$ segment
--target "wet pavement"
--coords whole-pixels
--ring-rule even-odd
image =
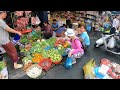
[[[105,51],[104,46],[100,48],[94,48],[94,44],[97,39],[101,37],[101,34],[98,32],[94,32],[96,33],[91,33],[90,36],[91,41],[91,45],[88,52],[80,59],[78,59],[76,64],[73,65],[73,68],[68,70],[63,67],[63,65],[59,64],[61,65],[56,65],[45,74],[44,75],[41,79],[83,79],[84,77],[83,71],[82,69],[85,64],[91,59],[94,58],[96,62],[96,65],[99,65],[100,61],[102,58],[106,58],[110,60],[111,62],[115,62],[119,64],[120,64],[120,58],[117,56],[109,53]],[[9,59],[8,61],[8,62],[9,78],[12,79],[29,79],[29,78],[21,69],[17,70],[14,70],[13,67],[12,63]]]

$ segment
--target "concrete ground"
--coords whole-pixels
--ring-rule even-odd
[[[83,71],[82,69],[85,64],[91,59],[94,58],[96,62],[96,65],[99,65],[100,61],[102,58],[106,58],[110,60],[111,62],[115,62],[119,64],[120,64],[120,58],[115,55],[109,53],[104,50],[104,47],[98,48],[94,48],[94,44],[97,39],[101,37],[101,34],[98,32],[94,32],[96,33],[91,33],[90,36],[91,41],[91,45],[88,52],[84,55],[81,59],[77,60],[77,63],[73,65],[73,68],[69,70],[67,70],[62,66],[64,65],[57,65],[55,66],[46,73],[47,74],[40,79],[83,79],[84,77]],[[8,62],[9,78],[12,79],[29,79],[29,78],[21,69],[17,70],[14,70],[11,61],[8,61]]]

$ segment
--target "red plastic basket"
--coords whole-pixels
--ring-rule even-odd
[[[48,58],[45,58],[41,60],[38,65],[42,67],[42,69],[47,70],[45,71],[49,70],[52,64],[52,60]]]
[[[57,61],[59,62],[52,62],[55,64],[60,64],[61,61]]]
[[[29,29],[21,31],[22,34],[28,33],[32,32],[32,29]]]

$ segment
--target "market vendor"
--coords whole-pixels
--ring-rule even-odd
[[[15,33],[21,36],[21,33],[11,28],[5,23],[4,19],[6,18],[7,14],[7,12],[5,11],[0,11],[0,44],[4,49],[9,56],[10,56],[14,63],[14,67],[15,69],[22,68],[23,65],[21,64],[17,64],[18,60],[18,57],[17,52],[15,47],[12,43],[11,41],[10,43],[9,34],[8,32]]]
[[[89,48],[88,47],[90,46],[90,39],[88,34],[85,29],[85,25],[83,24],[79,24],[78,27],[77,32],[78,30],[78,36],[83,45],[85,50]]]
[[[53,31],[58,31],[56,30],[60,27],[59,26],[56,19],[53,19],[52,27]]]
[[[64,33],[67,27],[64,23],[62,27],[61,25],[56,32],[56,37],[60,37],[64,36]]]
[[[44,27],[42,29],[44,35],[46,39],[49,39],[51,36],[52,38],[53,32],[51,25],[47,22],[42,23],[44,24]]]
[[[68,55],[68,56],[73,58],[73,60],[72,64],[75,64],[76,62],[76,58],[81,58],[82,55],[83,57],[84,51],[82,47],[82,45],[78,37],[76,37],[76,36],[73,29],[68,28],[65,33],[65,35],[69,37],[70,39],[71,44],[71,48],[67,48],[66,51],[66,52]]]

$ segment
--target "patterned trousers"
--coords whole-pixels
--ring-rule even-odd
[[[77,58],[81,58],[82,57],[84,53],[78,52],[80,53],[74,54],[72,54],[71,58],[76,59]],[[71,48],[67,48],[65,52],[66,54],[70,54],[69,53],[72,49]]]

